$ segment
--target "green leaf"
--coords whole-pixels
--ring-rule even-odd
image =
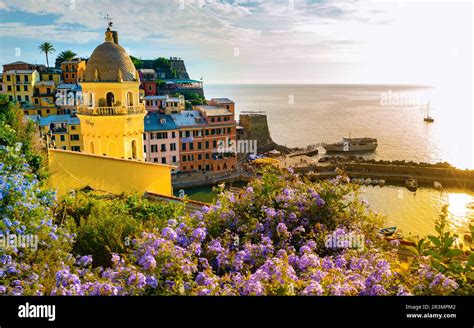
[[[437,237],[430,235],[426,237],[434,244],[434,245],[439,247],[441,244],[441,242]]]
[[[474,266],[474,253],[471,253],[468,258],[468,262],[469,266]]]
[[[450,249],[447,253],[446,255],[451,257],[458,256],[462,254],[462,251],[459,249]]]

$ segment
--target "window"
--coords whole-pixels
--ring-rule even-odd
[[[49,108],[48,110],[47,108],[46,113],[49,114],[50,112]]]
[[[72,130],[76,130],[76,127],[77,126],[73,125],[69,128]]]
[[[190,150],[194,150],[194,144],[191,142],[189,145]]]
[[[157,148],[159,146],[155,145],[151,145],[151,152],[154,153],[158,151]]]
[[[147,150],[146,145],[144,145],[144,151],[146,154]]]
[[[11,81],[11,76],[9,75],[7,75],[7,81]]]
[[[61,149],[63,150],[67,150],[67,147],[66,146],[62,146]]]
[[[182,161],[185,162],[186,162],[186,156],[182,156]]]
[[[79,141],[79,135],[77,134],[74,134],[70,135],[71,142],[72,141]]]
[[[12,87],[10,86],[11,85],[7,86],[7,90],[9,91],[12,91]]]
[[[28,77],[26,74],[24,77],[24,82],[28,82]]]
[[[172,138],[176,138],[176,134],[175,131],[172,131]]]
[[[172,161],[174,164],[177,160],[176,156],[172,156]]]
[[[65,78],[68,79],[69,78],[69,74],[67,73],[65,73]]]
[[[153,159],[156,164],[158,162],[158,158],[155,158]]]
[[[48,79],[51,80],[53,80],[53,75],[49,75]]]
[[[166,144],[161,144],[161,152],[166,152]]]
[[[206,141],[205,144],[205,148],[208,149],[209,149],[209,141]]]
[[[65,136],[64,135],[60,135],[60,141],[64,142],[65,140]]]
[[[150,133],[150,140],[153,140],[154,138],[154,133]]]
[[[213,148],[216,148],[217,146],[217,141],[215,140],[213,140]]]
[[[170,143],[170,150],[172,151],[176,151],[176,143],[172,143],[171,145]]]
[[[161,163],[164,164],[166,164],[166,157],[162,157],[161,159]]]
[[[198,142],[198,149],[202,149],[202,142]]]
[[[35,98],[34,101],[35,104],[38,104],[39,102],[37,98]]]
[[[17,97],[17,101],[21,101],[21,97],[19,94]]]
[[[148,91],[152,91],[152,87],[150,84],[148,87]]]
[[[29,115],[29,112],[27,111],[24,112],[26,113],[24,114]]]
[[[73,151],[80,151],[80,146],[72,146],[71,149]]]
[[[72,80],[73,79],[75,78],[75,74],[73,72],[71,75]]]
[[[185,151],[186,149],[186,144],[184,143],[182,143],[182,151]]]
[[[24,91],[28,91],[28,86],[26,85],[24,85]]]
[[[230,134],[231,132],[231,128],[227,128],[227,133]]]
[[[146,137],[146,133],[144,133],[143,136],[143,140],[144,140],[148,139]]]
[[[205,131],[205,135],[208,136],[209,135],[209,131],[207,128]]]
[[[27,95],[25,95],[25,101],[28,102],[29,102],[29,96]]]
[[[209,153],[206,153],[205,156],[206,159],[209,159],[210,157]]]
[[[20,86],[18,85],[16,85],[16,91],[20,91]]]
[[[198,160],[202,160],[202,154],[198,154]]]

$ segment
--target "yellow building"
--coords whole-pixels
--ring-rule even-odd
[[[70,115],[50,115],[46,117],[42,117],[38,115],[29,117],[39,125],[40,133],[43,138],[49,143],[53,145],[53,148],[65,150],[82,151],[83,147],[80,122],[78,118]]]
[[[59,69],[51,68],[47,68],[46,70],[41,72],[41,81],[54,81],[54,82],[56,86],[62,83],[62,75],[61,77],[62,71]]]
[[[23,105],[31,105],[34,92],[34,87],[36,83],[40,81],[40,74],[35,70],[11,70],[3,73],[4,93],[8,96],[10,100],[19,102]]]
[[[139,101],[139,87],[140,83],[138,73],[126,51],[115,40],[109,27],[106,32],[105,42],[96,48],[89,59],[81,82],[83,98],[83,105],[77,106],[77,116],[80,120],[85,152],[93,154],[104,155],[117,158],[144,160],[143,147],[144,118],[146,113],[144,104]]]

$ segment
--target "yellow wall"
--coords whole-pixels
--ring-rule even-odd
[[[81,82],[81,85],[83,93],[84,104],[90,106],[92,98],[95,107],[99,107],[99,99],[103,99],[105,102],[107,93],[112,92],[114,95],[115,102],[120,101],[121,105],[128,106],[134,106],[139,105],[139,89],[140,81],[125,81],[123,82]],[[127,98],[127,94],[131,93],[131,96]]]
[[[54,81],[56,86],[62,82],[61,75],[60,73],[51,73],[45,72],[47,73],[41,73],[41,80],[44,81]],[[51,75],[51,79],[50,77]]]
[[[57,190],[59,196],[62,196],[71,190],[81,189],[85,187],[90,187],[95,190],[119,194],[123,192],[130,192],[134,191],[143,193],[147,191],[167,196],[172,196],[171,173],[173,166],[143,162],[118,159],[107,157],[75,152],[53,149],[49,149],[49,168],[50,176],[48,182],[50,187]]]

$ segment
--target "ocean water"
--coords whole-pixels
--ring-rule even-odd
[[[472,118],[473,112],[472,95],[457,88],[437,88],[417,86],[382,85],[205,85],[205,98],[224,97],[232,99],[236,104],[237,115],[243,111],[266,111],[271,136],[275,142],[292,147],[335,142],[345,136],[377,138],[379,145],[375,152],[363,156],[369,158],[395,160],[409,160],[433,163],[446,161],[457,167],[474,169],[474,151]],[[428,100],[430,103],[430,115],[435,118],[435,123],[424,123],[423,118],[427,111]],[[320,147],[320,153],[324,154],[324,150]]]
[[[473,108],[471,94],[456,86],[440,88],[417,86],[383,85],[205,85],[205,98],[226,97],[235,101],[237,115],[243,111],[266,111],[271,136],[275,142],[289,146],[298,146],[339,141],[344,136],[377,138],[379,145],[375,152],[362,155],[367,158],[414,161],[434,163],[446,161],[457,167],[474,169],[472,112]],[[422,236],[434,232],[434,225],[443,205],[448,204],[449,229],[463,237],[469,230],[469,224],[474,224],[474,210],[466,206],[474,200],[474,192],[465,190],[447,189],[442,192],[431,189],[420,188],[415,195],[404,188],[393,186],[382,187],[361,187],[361,197],[367,200],[370,208],[385,215],[387,226],[395,225],[405,233]],[[191,197],[207,201],[213,197],[210,190],[193,190]],[[429,100],[431,107],[430,114],[436,121],[430,124],[423,121]],[[320,156],[324,156],[325,150],[320,147]]]

